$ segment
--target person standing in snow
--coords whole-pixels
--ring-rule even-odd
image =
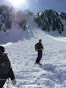
[[[38,51],[38,56],[35,63],[40,64],[40,61],[42,57],[42,50],[44,49],[42,44],[42,40],[40,39],[39,39],[39,44],[38,42],[35,46],[35,50]]]
[[[15,77],[13,71],[11,67],[10,62],[7,56],[4,52],[5,50],[3,46],[0,46],[0,88],[2,88],[3,87],[5,83],[8,78],[11,78],[13,86],[14,84],[15,86],[16,82]],[[7,68],[7,66],[8,66],[8,67]]]

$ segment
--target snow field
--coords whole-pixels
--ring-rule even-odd
[[[66,59],[65,61],[66,57],[66,41],[63,41],[65,37],[62,37],[60,42],[57,37],[58,36],[54,37],[51,35],[43,31],[39,28],[37,26],[33,21],[32,17],[31,20],[30,19],[28,23],[30,26],[30,33],[28,33],[26,29],[26,31],[19,30],[23,32],[16,32],[16,34],[18,33],[20,34],[19,39],[16,39],[19,41],[4,44],[3,46],[5,47],[6,51],[8,54],[9,59],[10,59],[13,70],[16,78],[17,84],[14,86],[11,85],[11,80],[9,80],[10,87],[12,88],[16,87],[17,88],[66,88]],[[44,47],[43,56],[41,62],[44,65],[42,66],[38,65],[34,65],[34,63],[37,57],[37,53],[34,48],[35,45],[41,37],[42,41],[42,43]],[[7,81],[6,84],[4,86],[8,85],[7,84]],[[2,41],[5,42],[5,40]],[[7,42],[7,39],[6,40]]]

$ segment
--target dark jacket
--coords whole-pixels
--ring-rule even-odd
[[[43,49],[43,45],[41,43],[37,43],[38,47],[37,45],[38,52],[39,51]]]
[[[10,62],[6,54],[5,54],[9,62],[9,69],[8,74],[1,75],[0,73],[0,81],[1,79],[5,79],[5,80],[10,77],[12,81],[15,77],[14,78],[14,74],[11,67]]]

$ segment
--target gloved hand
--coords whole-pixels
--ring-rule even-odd
[[[14,85],[16,84],[16,80],[14,78],[12,81],[13,86]]]

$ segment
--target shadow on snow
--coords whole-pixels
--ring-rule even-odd
[[[43,66],[39,65],[41,69],[42,68],[45,72],[46,71],[49,73],[47,74],[41,74],[42,76],[40,77],[44,77],[50,80],[55,84],[55,83],[58,84],[64,85],[63,84],[66,79],[66,69],[62,70],[64,69],[59,69],[59,67],[61,68],[66,66],[66,65],[62,66],[60,66],[58,67],[52,64],[44,64],[46,65],[41,65]],[[49,85],[47,82],[47,87]]]

